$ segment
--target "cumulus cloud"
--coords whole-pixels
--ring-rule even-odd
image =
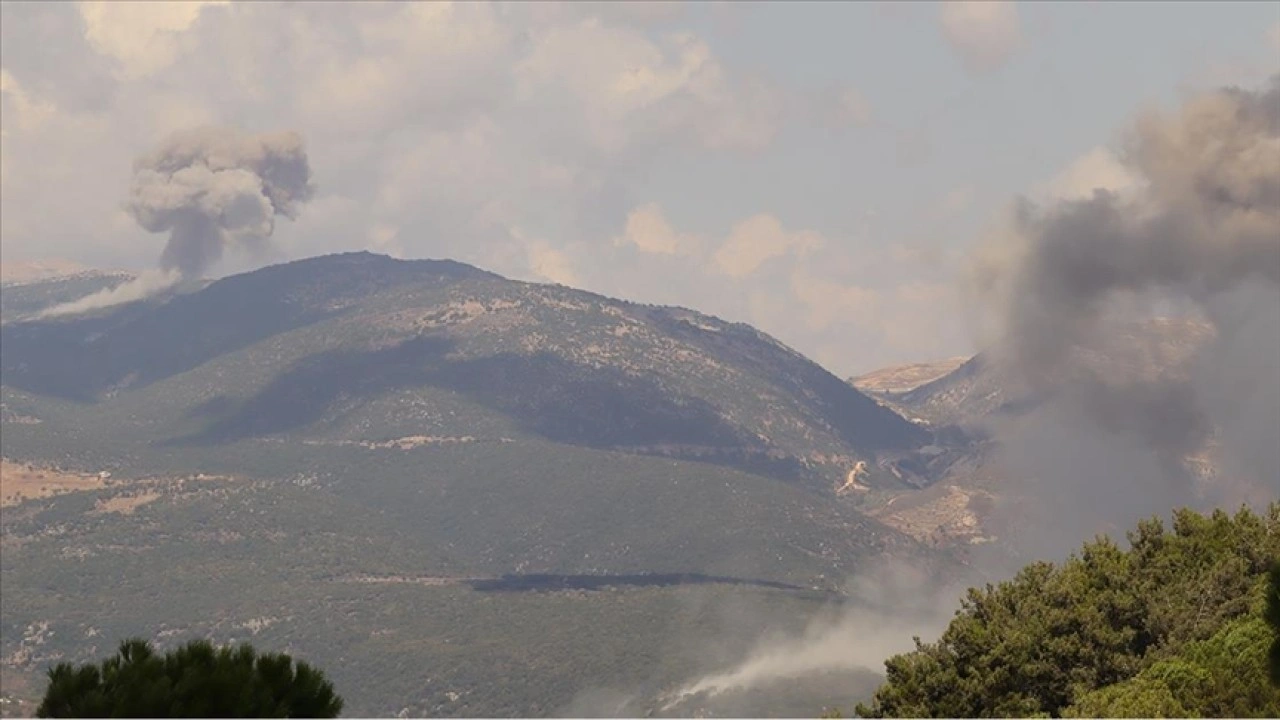
[[[571,25],[551,27],[533,34],[531,51],[515,65],[517,97],[524,100],[547,94],[576,107],[584,134],[599,151],[614,154],[633,142],[650,141],[653,135],[670,137],[673,129],[687,129],[698,142],[710,147],[760,147],[771,140],[780,116],[780,104],[765,87],[747,82],[734,83],[706,44],[689,33],[666,34],[657,42],[644,35],[602,23],[598,18],[588,18]]]
[[[853,333],[854,312],[836,313],[795,296],[790,276],[802,265],[822,282],[883,292],[843,273],[862,250],[783,223],[759,207],[701,215],[698,233],[681,228],[654,204],[650,170],[680,162],[732,163],[770,146],[786,120],[853,125],[869,122],[871,109],[854,87],[836,83],[803,113],[786,115],[786,96],[772,81],[727,60],[708,39],[688,31],[690,13],[676,6],[640,5],[436,3],[278,5],[263,3],[149,5],[2,4],[0,176],[6,191],[0,221],[6,259],[64,256],[92,265],[138,268],[154,264],[155,247],[120,200],[130,186],[133,159],[151,150],[157,139],[198,126],[288,127],[305,137],[317,191],[294,222],[274,224],[270,244],[257,256],[232,252],[217,269],[361,247],[402,256],[452,257],[514,277],[585,285],[605,293],[708,309],[733,319],[757,323],[808,350],[821,340],[835,363],[850,363],[842,333]],[[270,216],[260,212],[229,216],[246,248]],[[858,343],[860,358],[879,351],[876,339]],[[251,209],[248,177],[235,194]],[[723,11],[739,17],[751,8],[726,5]],[[64,212],[67,197],[77,198],[77,213]]]
[[[689,255],[698,252],[703,241],[697,235],[677,232],[669,223],[657,203],[648,203],[631,211],[627,216],[625,230],[613,241],[620,246],[631,245],[646,253],[665,255]]]
[[[767,261],[792,253],[803,254],[820,249],[824,244],[823,236],[811,231],[787,231],[776,217],[768,214],[757,214],[742,221],[734,226],[727,238],[714,255],[714,261],[720,272],[738,278],[754,273]]]
[[[192,26],[206,6],[227,4],[228,0],[205,2],[198,0],[185,0],[181,2],[146,2],[93,0],[79,3],[77,7],[84,22],[86,38],[94,49],[117,62],[117,70],[124,78],[135,78],[148,75],[169,65],[182,49],[183,33]]]
[[[965,331],[944,310],[958,303],[950,255],[915,244],[900,242],[858,247],[850,237],[829,237],[810,229],[788,227],[775,214],[763,213],[744,218],[716,232],[692,233],[675,226],[655,202],[633,208],[607,253],[592,253],[592,261],[579,263],[579,275],[588,288],[693,307],[735,321],[748,322],[803,350],[811,357],[839,373],[854,373],[905,358],[938,356],[967,341]],[[661,292],[644,289],[652,277],[662,277]],[[851,342],[859,347],[857,354],[849,351]]]
[[[1017,6],[1010,0],[955,0],[940,3],[939,21],[944,37],[969,71],[980,73],[990,72],[1003,66],[1020,47],[1022,39]]]
[[[807,311],[802,318],[811,330],[824,330],[841,321],[862,327],[870,326],[881,309],[884,299],[879,292],[853,284],[843,283],[810,274],[803,269],[799,269],[791,275],[791,291]]]
[[[316,175],[325,178],[318,204],[347,207],[346,236],[329,229],[308,246],[316,251],[343,249],[375,225],[412,228],[413,250],[481,262],[483,241],[518,225],[553,243],[603,232],[627,210],[618,190],[621,181],[666,153],[754,150],[771,142],[781,118],[778,97],[767,83],[727,68],[703,40],[676,27],[685,13],[642,5],[503,6],[480,3],[415,3],[297,6],[234,4],[223,7],[110,3],[84,6],[4,6],[4,65],[6,197],[50,198],[75,183],[74,172],[86,164],[126,176],[130,159],[155,138],[194,124],[291,125],[310,141]],[[48,203],[6,204],[6,245],[28,254],[43,253],[52,236]],[[59,93],[104,67],[109,73],[69,95],[88,97],[90,88],[107,88],[96,103],[73,102]],[[511,264],[493,268],[517,276],[531,271],[515,254],[505,253]],[[83,148],[66,142],[69,126],[91,124],[75,134]],[[111,237],[97,247],[129,247],[128,238]],[[281,247],[301,247],[291,229],[281,239]],[[57,58],[73,58],[80,69],[73,73]],[[67,227],[66,241],[86,234]],[[109,208],[91,222],[101,229]],[[618,208],[619,216],[603,218],[607,208]],[[34,232],[38,212],[44,231]]]
[[[567,253],[551,245],[544,240],[531,240],[523,243],[528,257],[528,263],[533,273],[538,279],[568,286],[579,286],[580,282],[577,273],[573,270],[572,261]],[[525,239],[517,232],[517,239]]]

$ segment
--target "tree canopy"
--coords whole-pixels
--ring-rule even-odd
[[[74,665],[62,662],[49,670],[49,686],[36,714],[40,717],[299,717],[332,718],[339,714],[344,703],[321,671],[281,653],[259,654],[248,644],[218,648],[201,639],[159,655],[141,638],[123,641],[117,654],[97,664]]]
[[[1280,504],[1272,504],[1262,516],[1243,508],[1233,516],[1219,510],[1207,516],[1188,510],[1178,510],[1168,531],[1159,519],[1144,520],[1128,537],[1127,551],[1105,536],[1086,544],[1062,565],[1040,562],[1026,567],[1010,581],[969,591],[956,616],[938,641],[886,660],[887,679],[869,704],[856,708],[862,717],[989,717],[1012,716],[1087,717],[1280,717],[1280,689],[1272,682],[1280,656],[1280,573],[1275,568],[1280,555]]]
[[[1270,569],[1268,591],[1266,618],[1271,628],[1273,635],[1273,639],[1269,654],[1270,673],[1273,684],[1280,686],[1280,561],[1277,561]]]

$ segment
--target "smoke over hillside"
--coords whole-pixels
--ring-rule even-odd
[[[767,639],[756,646],[739,665],[697,679],[665,695],[664,711],[683,705],[713,705],[722,694],[748,691],[825,672],[858,670],[880,672],[887,657],[914,649],[914,637],[934,637],[946,627],[966,584],[943,581],[929,569],[901,562],[870,565],[847,585],[848,603],[816,614],[800,635]]]
[[[1139,517],[1167,513],[1175,505],[1218,500],[1195,482],[1184,461],[1214,442],[1221,448],[1223,470],[1280,492],[1280,446],[1274,439],[1280,424],[1280,81],[1277,77],[1263,92],[1224,89],[1192,99],[1174,115],[1144,114],[1127,133],[1124,161],[1141,184],[1123,195],[1099,191],[1090,198],[1038,207],[1020,200],[1011,232],[981,251],[975,286],[997,316],[1001,341],[993,359],[1008,381],[1040,399],[1035,410],[995,429],[1008,469],[1030,484],[1026,489],[1043,515],[1020,502],[1009,505],[1026,531],[1011,539],[1019,551],[1035,558],[1065,554],[1097,532],[1123,530]],[[818,619],[799,637],[765,642],[737,666],[692,681],[667,697],[672,705],[697,696],[710,702],[718,695],[824,671],[855,668],[881,670],[885,656],[911,649],[913,634],[929,641],[945,628],[960,592],[918,576],[880,572],[860,577],[857,587],[879,589],[885,602],[861,604]],[[1097,368],[1125,368],[1151,338],[1129,333],[1135,320],[1176,310],[1210,322],[1190,371],[1102,372]],[[999,577],[1011,571],[1005,558],[983,563],[982,574]],[[1096,363],[1099,352],[1117,362]]]
[[[127,210],[142,228],[153,233],[169,233],[157,270],[145,273],[132,282],[47,311],[46,315],[70,314],[142,298],[186,278],[196,278],[215,264],[229,248],[237,247],[260,253],[273,234],[276,215],[296,219],[301,205],[309,200],[313,192],[309,162],[301,139],[295,132],[249,135],[229,128],[205,128],[176,133],[135,164]]]
[[[1273,439],[1280,422],[1280,80],[1277,76],[1262,90],[1222,89],[1193,98],[1171,116],[1152,112],[1141,116],[1126,135],[1121,158],[1140,183],[1130,194],[1097,191],[1091,198],[1036,207],[1023,200],[1016,209],[1012,241],[985,257],[999,260],[979,267],[978,288],[997,310],[1001,339],[997,360],[1008,377],[1048,401],[1031,416],[999,432],[1012,470],[1036,482],[1035,492],[1053,506],[1058,538],[1042,534],[1042,552],[1072,547],[1086,534],[1192,500],[1199,492],[1182,462],[1216,441],[1228,472],[1280,492],[1280,448]],[[1136,311],[1157,314],[1171,307],[1188,308],[1211,323],[1215,332],[1187,375],[1142,379],[1102,377],[1078,358],[1125,340],[1116,329]]]

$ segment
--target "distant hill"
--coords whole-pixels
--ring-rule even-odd
[[[918,363],[887,367],[851,378],[847,381],[863,392],[872,393],[903,393],[947,375],[962,365],[968,358],[963,356],[959,356],[935,362]]]
[[[359,253],[295,262],[221,280],[196,292],[125,306],[112,313],[44,322],[7,323],[3,331],[5,385],[17,390],[105,407],[118,402],[145,402],[150,418],[166,418],[164,439],[147,427],[148,438],[173,444],[222,444],[250,438],[301,438],[331,443],[383,442],[410,436],[538,437],[561,443],[710,462],[827,487],[837,485],[858,461],[869,461],[868,483],[899,483],[875,464],[929,444],[929,434],[869,399],[796,352],[749,326],[732,324],[689,310],[638,305],[562,287],[514,282],[456,262],[399,260]]]
[[[964,568],[857,509],[867,494],[907,490],[929,470],[919,459],[933,437],[760,331],[683,309],[639,305],[562,287],[515,282],[467,265],[353,253],[279,265],[80,316],[6,321],[0,331],[0,422],[6,471],[0,480],[3,610],[0,668],[5,688],[39,689],[41,668],[55,659],[87,660],[126,636],[141,635],[164,647],[190,637],[247,638],[329,668],[353,714],[553,715],[593,688],[626,687],[636,708],[691,676],[737,659],[755,643],[760,625],[799,631],[814,611],[843,601],[842,582],[872,562],[894,557],[953,573]],[[852,475],[861,491],[839,494]],[[728,606],[752,622],[722,616]],[[792,716],[808,706],[776,709]]]

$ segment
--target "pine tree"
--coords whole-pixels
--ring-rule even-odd
[[[332,718],[339,714],[344,704],[322,672],[281,653],[259,655],[249,644],[217,648],[205,640],[193,641],[160,656],[141,638],[123,641],[117,654],[97,664],[73,665],[63,662],[49,670],[49,686],[36,714],[40,717],[297,717]]]

